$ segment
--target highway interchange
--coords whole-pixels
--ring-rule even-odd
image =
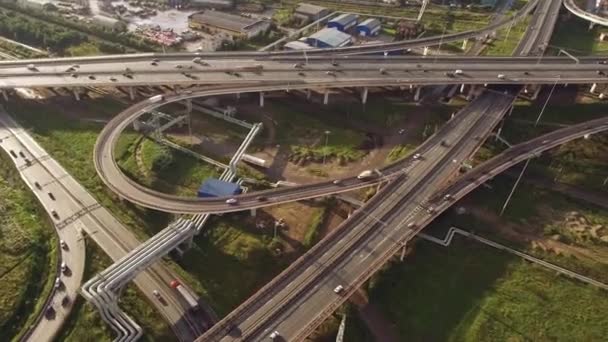
[[[534,17],[515,55],[536,54],[540,57],[523,58],[431,57],[366,57],[333,55],[329,57],[299,56],[243,54],[203,55],[206,65],[191,61],[202,55],[146,55],[27,61],[0,63],[0,88],[31,87],[123,86],[154,85],[206,86],[182,90],[175,87],[175,94],[165,94],[161,102],[144,101],[134,105],[115,117],[100,134],[95,150],[95,165],[103,181],[121,197],[140,205],[170,212],[195,214],[227,212],[322,196],[368,186],[381,180],[391,183],[347,220],[339,229],[322,241],[198,340],[205,341],[266,341],[270,332],[278,330],[285,341],[301,341],[399,249],[450,203],[442,197],[447,193],[458,198],[498,172],[530,156],[580,135],[602,131],[606,128],[606,120],[594,122],[594,126],[580,125],[507,151],[481,171],[471,171],[468,180],[455,181],[446,191],[441,191],[463,162],[473,154],[510,108],[520,87],[491,87],[448,122],[432,137],[416,150],[423,158],[409,158],[382,170],[383,178],[367,181],[344,179],[339,185],[329,182],[266,192],[267,201],[260,201],[255,194],[241,196],[238,206],[225,204],[225,199],[204,200],[160,194],[137,184],[122,174],[113,157],[113,148],[120,133],[140,115],[164,104],[196,97],[236,93],[277,91],[294,89],[424,85],[429,84],[543,84],[604,82],[608,68],[599,58],[581,58],[577,63],[567,58],[540,58],[547,45],[562,1],[536,0],[522,10],[525,14],[537,5]],[[171,276],[154,266],[155,276],[144,272],[135,281],[149,298],[152,289],[161,288],[165,298],[175,297],[175,293],[166,287]],[[108,238],[106,250],[115,260],[140,243],[123,227],[125,236]],[[183,324],[183,310],[175,298],[173,304],[159,309],[174,324]],[[348,55],[405,49],[403,43],[397,47],[375,47],[359,50],[348,48],[339,53]],[[192,335],[201,332],[191,327],[173,328],[182,332],[181,340],[192,340]],[[339,284],[347,289],[338,296],[333,290]],[[431,42],[411,42],[413,46],[429,46]],[[36,63],[36,71],[27,70],[27,64]],[[128,245],[116,246],[118,240],[129,241]],[[456,70],[463,70],[463,75],[454,75]],[[66,71],[78,62],[76,70]],[[122,254],[112,255],[112,251],[120,250]],[[493,31],[495,27],[474,35]],[[183,75],[185,67],[189,76]]]

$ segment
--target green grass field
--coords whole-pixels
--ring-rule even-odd
[[[116,150],[124,152],[116,154],[120,166],[131,178],[140,183],[161,192],[186,196],[194,196],[201,183],[207,178],[220,176],[221,170],[212,165],[208,164],[182,152],[161,145],[153,140],[139,136],[135,138],[129,138],[134,134],[129,134],[120,140]],[[155,170],[153,166],[155,159],[167,152],[171,157],[172,161],[169,166],[160,170]],[[136,155],[138,147],[142,166],[137,164]]]
[[[45,299],[52,287],[55,275],[54,271],[57,264],[57,239],[49,219],[29,189],[22,181],[9,156],[2,151],[0,155],[0,280],[3,284],[0,288],[0,340],[17,340],[24,331],[24,327],[30,326],[41,310]]]
[[[608,29],[597,26],[589,31],[589,22],[572,15],[570,19],[565,21],[558,21],[555,31],[549,45],[559,48],[565,49],[570,53],[576,55],[604,55],[608,54],[608,42],[600,42],[598,39],[601,32],[608,32]],[[558,50],[554,48],[554,53],[557,54]]]
[[[396,323],[401,336],[407,336],[409,341],[599,341],[608,335],[608,319],[604,314],[608,308],[608,297],[605,292],[559,276],[509,255],[474,242],[457,238],[450,248],[445,248],[423,241],[417,243],[413,254],[403,263],[395,263],[379,275],[372,285],[371,298],[382,307],[389,318]]]

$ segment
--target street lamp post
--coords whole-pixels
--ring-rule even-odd
[[[323,157],[323,165],[325,165],[327,153],[328,139],[328,137],[331,132],[328,130],[327,130],[324,132],[325,136],[325,143]]]

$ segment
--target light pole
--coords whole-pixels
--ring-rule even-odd
[[[325,143],[323,157],[323,165],[325,165],[327,153],[328,137],[331,132],[332,131],[327,130],[324,132],[325,136]]]
[[[538,124],[544,111],[545,110],[558,82],[560,80],[561,76],[562,75],[558,75],[549,94],[535,122],[534,126],[536,127]]]

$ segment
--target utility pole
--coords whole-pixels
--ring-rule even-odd
[[[328,130],[327,130],[324,132],[325,136],[325,144],[323,156],[323,165],[325,165],[327,153],[328,140],[329,134],[332,132]]]

